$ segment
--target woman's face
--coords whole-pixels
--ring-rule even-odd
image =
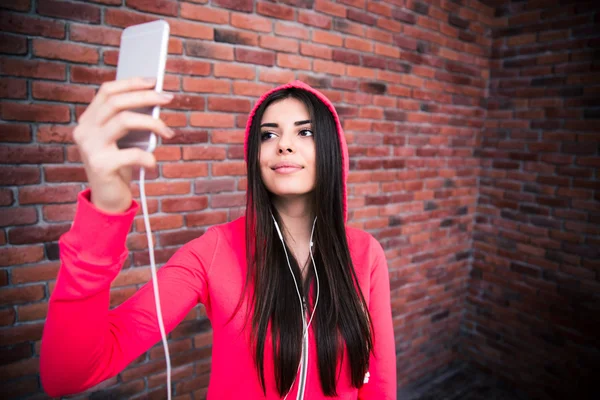
[[[316,150],[309,113],[305,105],[300,101],[294,98],[287,98],[271,104],[266,108],[261,121],[260,166],[262,179],[267,189],[276,196],[288,197],[306,194],[314,190],[316,179]]]

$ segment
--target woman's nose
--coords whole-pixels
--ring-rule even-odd
[[[289,137],[288,136],[287,138],[285,134],[280,140],[278,144],[278,148],[279,154],[282,154],[286,153],[290,154],[294,152],[292,143]]]

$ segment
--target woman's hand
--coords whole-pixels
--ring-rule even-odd
[[[156,160],[152,153],[137,148],[121,149],[117,148],[117,141],[131,130],[149,130],[164,138],[171,138],[175,134],[163,121],[144,114],[128,111],[135,108],[167,104],[173,99],[172,95],[157,92],[152,89],[155,84],[155,79],[134,78],[103,83],[95,97],[80,118],[73,135],[82,159],[91,190],[91,201],[100,210],[110,213],[118,213],[126,210],[131,206],[132,196],[130,185],[133,165],[151,169],[156,167]]]

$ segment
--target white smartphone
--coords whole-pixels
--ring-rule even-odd
[[[162,92],[170,29],[169,25],[164,19],[127,27],[122,33],[119,51],[116,80],[126,79],[134,77],[151,77],[156,79],[155,91]],[[136,147],[151,152],[156,148],[157,142],[156,134],[150,131],[143,131],[135,130],[129,132],[122,138],[117,141],[117,147],[122,148],[131,148]],[[148,114],[157,119],[160,113],[159,105],[134,109],[132,111]]]

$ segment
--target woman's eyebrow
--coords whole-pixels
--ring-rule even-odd
[[[296,121],[294,124],[295,126],[299,126],[311,123],[313,121],[309,120],[304,120],[300,121]],[[264,127],[272,127],[276,128],[280,126],[276,123],[263,123],[262,125],[261,123],[261,128]]]

